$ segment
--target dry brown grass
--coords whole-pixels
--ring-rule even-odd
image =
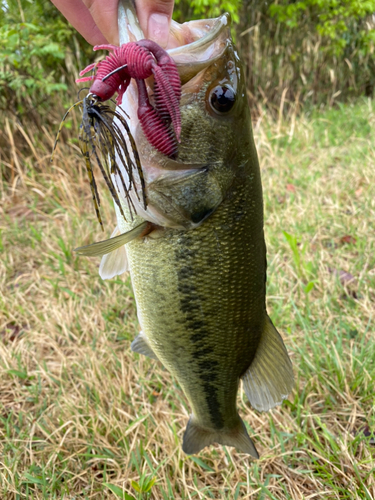
[[[3,499],[76,499],[81,498],[200,499],[375,499],[374,329],[373,318],[375,299],[375,142],[371,133],[375,120],[371,101],[316,115],[271,122],[262,114],[255,128],[263,175],[269,267],[268,278],[268,300],[271,317],[282,333],[292,357],[297,381],[295,391],[283,405],[266,414],[254,413],[240,394],[240,411],[262,456],[257,463],[231,448],[211,447],[195,457],[184,456],[180,446],[189,411],[180,388],[159,363],[130,352],[130,342],[139,330],[128,276],[103,283],[98,275],[98,259],[77,258],[71,249],[101,238],[80,156],[74,144],[60,146],[53,165],[48,164],[53,137],[35,145],[32,126],[21,129],[27,145],[21,150],[18,139],[11,147],[12,156],[2,165],[9,180],[1,184],[0,341],[1,394],[0,399],[0,487]],[[113,228],[114,213],[107,198],[103,212],[108,237]],[[16,126],[11,121],[1,133],[13,138]],[[124,492],[116,496],[114,485]]]

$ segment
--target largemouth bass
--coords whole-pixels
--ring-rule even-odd
[[[103,278],[109,278],[129,268],[135,296],[141,332],[131,345],[134,351],[159,360],[176,378],[188,400],[192,411],[183,439],[183,450],[191,455],[213,443],[232,446],[257,458],[258,454],[237,411],[236,400],[240,379],[252,407],[260,411],[265,411],[284,401],[293,386],[292,366],[283,342],[266,311],[266,251],[263,229],[263,207],[260,171],[253,135],[242,65],[230,35],[230,17],[225,15],[216,19],[190,22],[182,25],[172,22],[170,38],[173,48],[168,51],[177,64],[182,84],[181,113],[181,138],[176,159],[167,158],[150,145],[144,136],[137,117],[137,87],[131,83],[124,97],[122,107],[130,117],[129,126],[138,147],[146,189],[147,209],[134,194],[132,199],[137,215],[131,219],[121,183],[116,181],[123,210],[128,215],[126,222],[116,206],[118,227],[109,242],[97,244],[91,254],[104,254],[99,272]],[[120,17],[120,43],[139,40],[142,35],[130,3]],[[149,81],[151,94],[153,82]]]

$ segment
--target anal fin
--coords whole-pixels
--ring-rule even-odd
[[[245,373],[242,377],[245,392],[253,408],[260,411],[266,411],[281,403],[286,398],[293,388],[294,381],[292,365],[282,339],[268,316],[267,316],[257,351],[251,364]]]
[[[182,449],[187,454],[195,454],[197,453],[207,446],[214,443],[235,447],[237,450],[248,454],[255,458],[259,458],[259,455],[252,441],[247,432],[245,425],[238,415],[238,424],[234,429],[228,430],[214,430],[201,427],[195,420],[194,415],[191,415],[184,435]]]
[[[150,346],[147,338],[145,334],[141,331],[136,338],[132,341],[131,346],[131,350],[136,353],[144,355],[150,358],[158,360],[158,358]]]

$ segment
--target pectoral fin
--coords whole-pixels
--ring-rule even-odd
[[[255,458],[259,458],[259,455],[252,441],[247,432],[245,425],[238,415],[238,424],[234,429],[219,431],[210,429],[206,429],[198,425],[193,414],[191,415],[183,438],[183,451],[187,454],[196,454],[208,445],[215,443],[234,447],[239,451],[249,454]]]
[[[99,275],[103,280],[112,278],[118,275],[120,275],[129,270],[127,256],[125,244],[117,249],[107,254],[102,257],[99,269]],[[118,236],[121,233],[117,225],[111,236],[111,238]]]
[[[102,241],[98,242],[85,246],[80,247],[75,249],[78,254],[88,256],[102,256],[114,251],[122,246],[127,243],[138,237],[143,236],[149,231],[151,227],[150,223],[145,221],[131,230],[118,236]]]
[[[147,338],[145,334],[141,331],[137,337],[135,338],[131,344],[131,350],[138,353],[157,360],[159,359],[150,346]]]
[[[266,411],[277,405],[281,404],[291,391],[294,384],[292,365],[282,339],[274,326],[268,316],[267,316],[263,332],[254,359],[242,378],[245,392],[252,406],[257,410],[262,411]]]

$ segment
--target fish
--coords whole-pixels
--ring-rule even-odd
[[[241,380],[250,405],[257,411],[266,411],[281,403],[293,389],[294,381],[292,365],[282,338],[266,312],[266,250],[264,231],[262,188],[259,163],[252,130],[243,66],[232,39],[230,16],[225,14],[215,19],[192,21],[180,25],[172,20],[168,53],[176,63],[182,84],[180,108],[181,132],[177,156],[169,158],[149,144],[142,131],[137,115],[137,86],[131,83],[123,98],[122,109],[129,117],[129,127],[136,143],[143,174],[147,207],[136,196],[141,182],[134,171],[132,189],[126,194],[120,182],[115,182],[125,219],[116,204],[117,226],[111,239],[77,249],[82,255],[101,255],[100,276],[106,280],[129,269],[141,331],[131,344],[131,350],[159,361],[175,378],[186,396],[191,412],[183,438],[182,449],[187,454],[195,454],[214,443],[232,447],[255,458],[260,457],[238,412],[236,401]],[[123,0],[119,8],[120,43],[143,38],[131,1]],[[136,215],[129,215],[127,194],[131,196]],[[127,174],[118,156],[118,167],[125,179]],[[153,81],[149,79],[148,88],[152,101]]]

